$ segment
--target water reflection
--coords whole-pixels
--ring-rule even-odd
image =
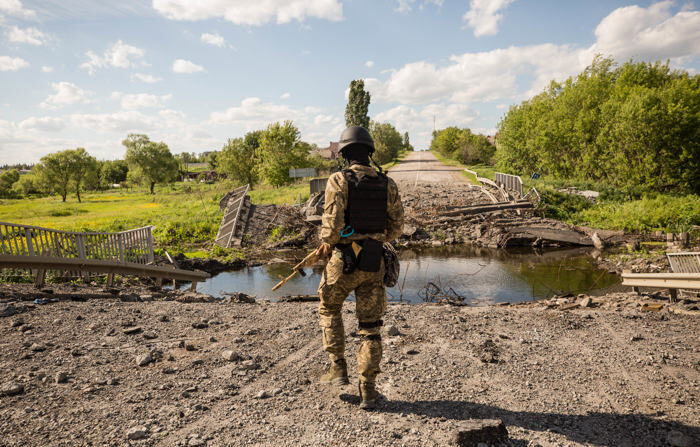
[[[555,294],[578,293],[593,293],[604,290],[620,283],[619,277],[597,268],[593,261],[591,249],[570,249],[539,252],[530,250],[499,250],[459,246],[412,249],[401,251],[401,275],[397,286],[387,290],[387,299],[421,303],[420,290],[431,281],[445,288],[451,287],[471,304],[502,302],[515,302],[549,297]],[[197,291],[217,296],[223,296],[223,292],[239,291],[262,298],[274,299],[287,295],[315,294],[323,269],[321,265],[306,269],[307,277],[297,276],[275,293],[270,289],[283,277],[291,273],[291,264],[279,263],[222,273],[198,285]]]

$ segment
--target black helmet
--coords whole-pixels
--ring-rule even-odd
[[[367,146],[370,155],[374,153],[375,149],[373,140],[368,130],[361,126],[352,126],[345,129],[341,134],[339,145],[339,152],[341,155],[345,147],[356,144]]]

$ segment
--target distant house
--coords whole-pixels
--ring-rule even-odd
[[[311,151],[311,155],[318,155],[327,160],[337,160],[338,156],[339,146],[339,142],[330,142],[328,147],[318,149]]]
[[[210,182],[217,181],[221,176],[215,171],[198,171],[194,172],[190,171],[185,175],[185,181],[197,181],[197,180],[205,182]]]

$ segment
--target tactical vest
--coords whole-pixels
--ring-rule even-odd
[[[357,234],[383,233],[386,229],[388,190],[388,177],[382,173],[377,173],[376,178],[363,174],[359,174],[349,169],[344,169],[343,173],[348,183],[348,201],[345,213],[345,224],[351,226]]]

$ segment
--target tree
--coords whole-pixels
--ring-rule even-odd
[[[219,165],[219,159],[218,161],[219,153],[215,151],[213,152],[212,152],[208,155],[206,160],[209,165],[211,171],[216,171]]]
[[[127,180],[128,166],[124,160],[115,160],[111,161],[104,161],[100,170],[100,177],[105,185],[110,185],[119,184]]]
[[[370,124],[370,132],[374,141],[375,149],[375,155],[377,163],[382,164],[388,163],[396,158],[403,147],[403,139],[400,133],[396,130],[394,126],[388,123],[378,123],[373,120]]]
[[[19,181],[20,177],[19,171],[16,169],[11,169],[0,174],[0,197],[10,197],[12,194],[14,184]]]
[[[97,168],[97,160],[92,156],[90,156],[84,148],[79,148],[70,151],[70,170],[72,174],[72,180],[74,180],[78,202],[81,202],[80,189],[86,177],[96,172]]]
[[[347,106],[345,112],[346,127],[355,126],[362,126],[369,129],[370,119],[368,115],[368,109],[370,102],[370,93],[364,90],[364,80],[353,80],[350,84],[350,88]]]
[[[289,168],[303,168],[309,165],[308,157],[310,148],[308,144],[301,142],[299,130],[295,127],[291,121],[285,121],[282,125],[278,122],[272,124],[262,133],[259,146],[256,152],[258,163],[258,170],[262,177],[270,184],[274,186],[284,185],[290,182]]]
[[[178,173],[180,176],[182,181],[184,181],[189,172],[189,167],[190,163],[196,161],[196,157],[194,155],[187,152],[183,152],[175,156],[177,162],[178,168]]]
[[[18,181],[14,184],[12,188],[14,193],[19,196],[25,197],[31,194],[35,194],[39,192],[39,187],[33,174],[21,175]]]
[[[247,133],[244,138],[229,139],[223,147],[218,159],[219,170],[227,175],[231,179],[242,184],[248,184],[252,186],[258,183],[259,179],[256,156],[256,151],[260,145],[260,141],[263,131],[253,131]]]
[[[122,144],[127,148],[125,160],[129,167],[130,174],[133,174],[132,178],[139,181],[143,181],[149,184],[151,194],[154,194],[154,187],[156,183],[160,183],[173,181],[177,177],[178,169],[178,164],[165,143],[159,142],[152,142],[146,135],[138,134],[129,134]]]
[[[405,132],[403,136],[403,150],[406,151],[413,151],[414,149],[412,145],[410,143],[409,136],[408,132]]]
[[[72,150],[65,150],[49,154],[41,158],[40,162],[35,168],[40,181],[48,191],[58,193],[61,197],[63,202],[66,202],[67,195],[69,191],[70,183],[74,176],[73,169],[73,161],[74,159]]]

